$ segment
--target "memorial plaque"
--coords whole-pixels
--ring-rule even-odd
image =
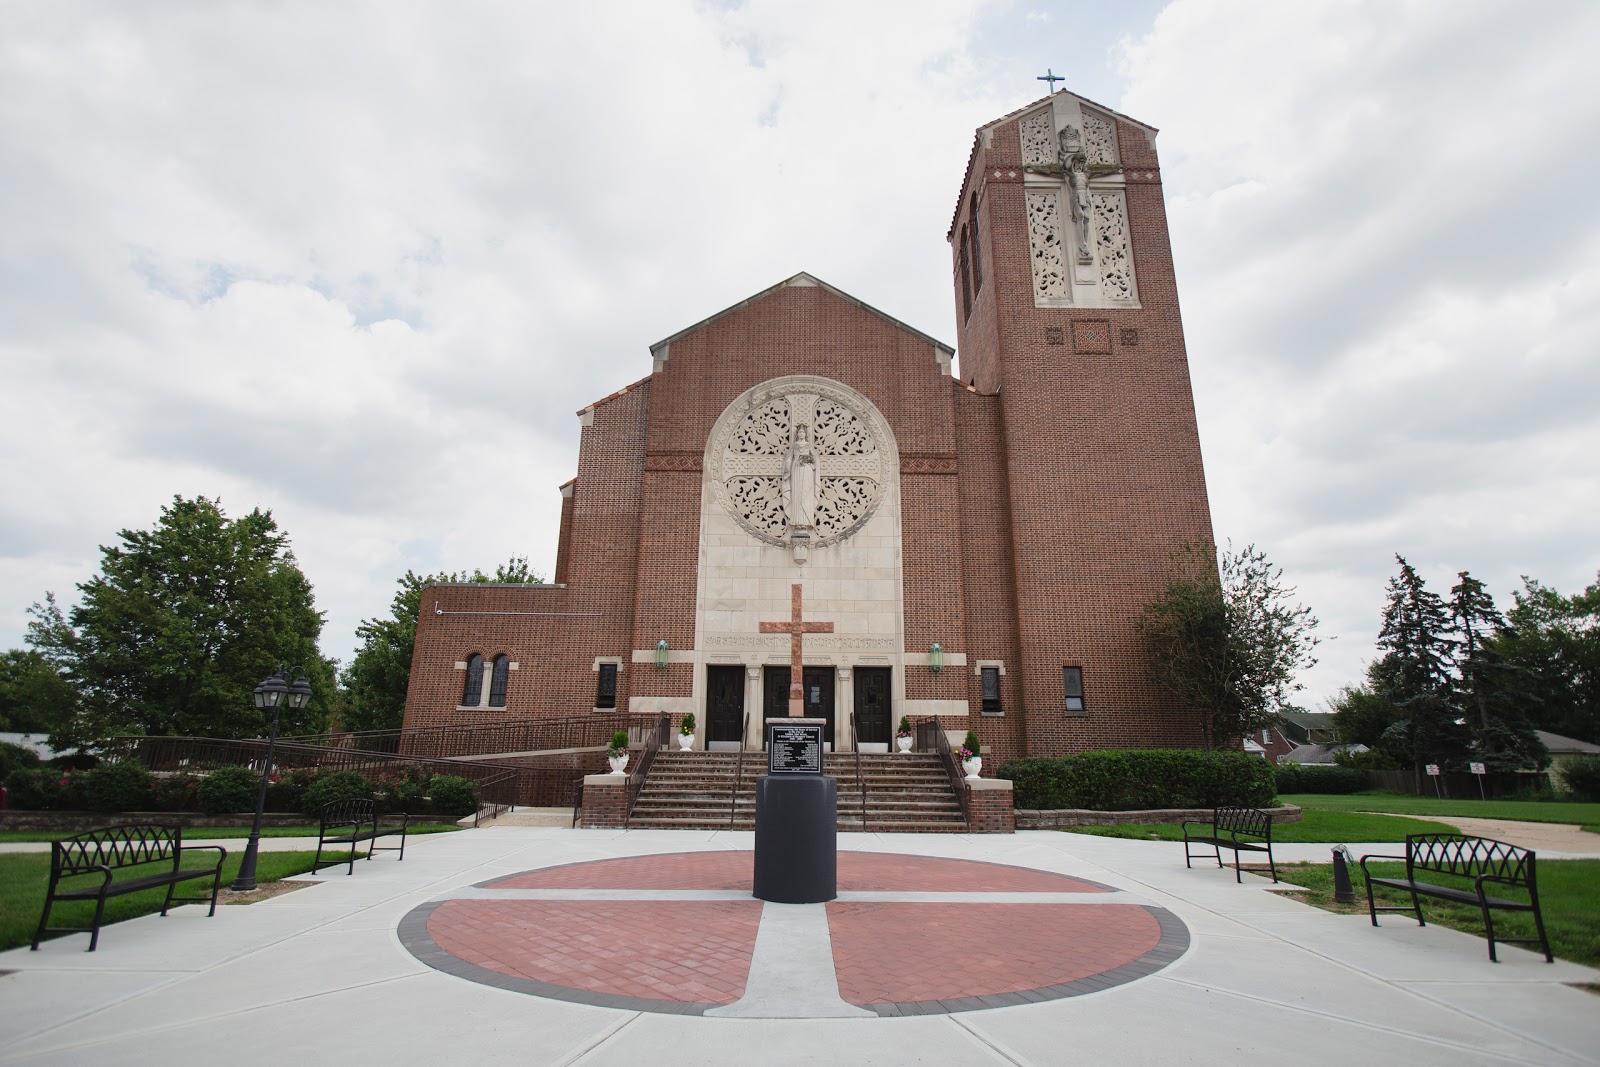
[[[768,773],[774,775],[821,775],[823,771],[823,739],[824,723],[820,720],[775,719],[767,721],[767,747],[769,759]]]

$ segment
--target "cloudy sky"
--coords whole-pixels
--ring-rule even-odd
[[[1369,657],[1394,553],[1404,553],[1442,593],[1467,568],[1505,601],[1523,573],[1571,593],[1600,571],[1600,196],[1599,6],[1589,3],[1233,2],[1008,3],[990,0],[595,2],[0,3],[0,642],[20,645],[28,604],[54,589],[69,604],[120,527],[148,528],[173,494],[219,496],[230,514],[269,507],[290,536],[328,618],[324,650],[348,660],[359,619],[384,613],[400,573],[492,565],[516,553],[552,570],[560,485],[576,469],[577,408],[649,373],[648,344],[803,269],[940,338],[955,338],[945,231],[975,127],[1040,96],[1046,67],[1067,77],[1063,86],[1156,126],[1217,535],[1263,546],[1322,619],[1323,663],[1305,677],[1311,704],[1357,676]]]

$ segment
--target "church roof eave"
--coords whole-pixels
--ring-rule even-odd
[[[658,364],[666,362],[671,344],[786,287],[801,286],[819,287],[922,340],[948,356],[945,362],[954,357],[954,348],[857,298],[805,272],[800,272],[776,284],[754,294],[650,346],[651,354]]]

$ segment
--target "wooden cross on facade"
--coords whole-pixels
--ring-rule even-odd
[[[789,633],[791,639],[789,717],[800,717],[804,714],[802,640],[805,633],[834,633],[834,624],[830,622],[802,622],[802,586],[797,583],[791,586],[791,619],[785,622],[760,622],[760,633]]]

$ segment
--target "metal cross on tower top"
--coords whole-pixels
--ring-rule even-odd
[[[1054,75],[1052,68],[1047,68],[1047,74],[1044,76],[1038,76],[1035,80],[1042,80],[1047,82],[1049,86],[1049,92],[1053,93],[1055,91],[1054,86],[1054,82],[1067,80],[1063,77]]]
[[[791,674],[789,712],[790,717],[801,717],[803,713],[803,684],[802,635],[806,633],[834,633],[834,624],[830,622],[802,622],[802,586],[797,583],[791,586],[791,619],[786,622],[760,622],[760,633],[789,633],[791,638]]]

